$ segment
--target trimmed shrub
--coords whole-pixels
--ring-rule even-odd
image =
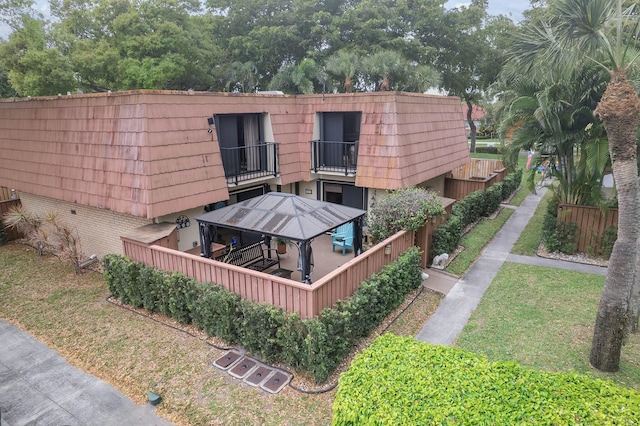
[[[616,226],[610,226],[605,229],[602,236],[600,246],[600,253],[605,259],[609,259],[611,255],[615,242],[617,239],[617,233],[618,231]]]
[[[452,215],[460,218],[463,228],[479,219],[479,218],[483,216],[486,210],[485,203],[485,191],[478,190],[471,193],[461,200],[460,200],[452,207]]]
[[[127,304],[132,304],[131,300],[129,296],[130,292],[129,288],[135,287],[139,272],[142,265],[123,256],[110,254],[103,257],[104,270],[104,274],[107,286],[112,296]]]
[[[418,287],[421,283],[420,252],[415,246],[402,254],[393,264],[385,266],[379,274],[374,274],[360,286],[350,298],[339,301],[334,309],[325,309],[318,318],[303,320],[296,314],[291,314],[271,305],[254,303],[216,284],[201,284],[178,273],[170,275],[117,255],[109,255],[104,258],[105,277],[112,295],[127,303],[131,303],[131,295],[135,295],[136,303],[162,313],[184,323],[191,322],[211,336],[217,336],[231,344],[237,344],[271,362],[283,362],[307,372],[318,382],[323,382],[353,348],[359,338],[365,336],[402,302],[409,291]]]
[[[486,357],[452,347],[426,344],[410,338],[385,334],[354,359],[348,371],[341,375],[333,407],[333,425],[410,425],[453,424],[467,425],[476,424],[499,425],[524,424],[559,425],[640,424],[640,393],[617,385],[612,382],[573,373],[562,373],[532,370],[509,361],[489,362]]]
[[[475,152],[477,153],[498,154],[499,152],[499,148],[495,146],[492,147],[488,146],[476,146],[475,148]],[[480,138],[476,137],[477,140],[483,138]]]
[[[482,216],[489,216],[499,209],[501,203],[503,199],[502,192],[502,188],[503,186],[502,181],[491,186],[484,191],[485,198],[484,209]]]
[[[431,259],[436,256],[445,253],[453,253],[457,248],[462,235],[463,226],[460,217],[456,215],[452,215],[445,223],[434,230],[432,237],[430,249],[431,251]]]
[[[522,175],[522,171],[520,168],[518,171],[507,175],[503,181],[495,184],[483,191],[474,191],[461,200],[457,201],[452,208],[452,214],[446,222],[434,230],[431,241],[429,259],[433,259],[434,257],[443,253],[451,253],[457,249],[464,228],[473,223],[482,217],[489,216],[498,209],[502,201],[509,197],[519,186]]]
[[[420,188],[411,187],[393,191],[369,210],[367,217],[367,226],[374,242],[379,242],[402,230],[416,230],[423,226],[428,219],[444,214],[445,212],[439,197],[433,192]]]
[[[576,238],[577,224],[574,222],[565,223],[557,219],[558,203],[558,199],[554,197],[549,201],[545,215],[543,219],[542,239],[548,251],[553,252],[557,252],[569,254],[574,254],[577,250]]]

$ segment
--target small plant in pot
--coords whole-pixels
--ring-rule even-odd
[[[276,244],[276,250],[278,254],[285,254],[287,251],[287,246],[291,244],[291,241],[287,239],[281,238],[275,238]]]

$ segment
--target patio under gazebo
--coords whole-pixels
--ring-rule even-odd
[[[219,227],[254,234],[268,247],[272,238],[284,239],[295,243],[298,250],[298,261],[297,268],[301,273],[301,282],[310,284],[313,267],[313,253],[310,245],[314,239],[342,225],[353,222],[353,252],[356,257],[362,252],[362,229],[364,216],[366,211],[337,204],[310,199],[287,193],[273,192],[206,213],[194,218],[199,222],[201,257],[213,258],[212,243],[218,243]],[[243,242],[235,241],[226,246],[226,252]]]

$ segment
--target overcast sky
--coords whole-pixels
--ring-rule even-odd
[[[488,11],[490,15],[504,15],[512,19],[516,23],[522,20],[522,12],[530,7],[530,3],[529,0],[488,0]],[[444,5],[448,8],[458,7],[457,6],[470,4],[470,1],[460,0],[450,0]]]

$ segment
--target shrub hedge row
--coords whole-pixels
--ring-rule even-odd
[[[185,324],[192,323],[203,330],[210,336],[216,336],[233,345],[238,344],[269,362],[282,362],[307,373],[317,382],[323,382],[353,348],[359,338],[366,336],[385,317],[402,302],[407,293],[421,285],[420,252],[417,248],[411,248],[401,255],[393,264],[385,266],[382,271],[366,280],[350,298],[338,302],[334,309],[325,308],[319,317],[303,320],[296,314],[290,314],[269,304],[260,304],[244,299],[216,284],[202,284],[179,273],[170,274],[131,260],[123,256],[111,254],[104,257],[104,272],[108,288],[112,295],[127,304],[153,312],[159,312]]]
[[[497,154],[499,153],[499,148],[496,146],[476,146],[475,152],[478,153]],[[478,137],[477,140],[479,139]]]
[[[491,186],[485,190],[477,191],[471,193],[461,200],[457,201],[452,210],[452,214],[447,222],[437,228],[434,232],[432,236],[430,259],[442,253],[451,253],[457,249],[463,231],[465,227],[482,217],[489,216],[499,208],[501,202],[506,199],[519,187],[522,177],[522,169],[519,170],[506,176],[504,180]]]
[[[451,347],[425,344],[414,339],[385,334],[354,359],[348,371],[341,375],[333,407],[333,425],[431,425],[435,424],[492,425],[534,424],[539,425],[621,425],[640,424],[640,393],[617,385],[612,382],[573,373],[562,373],[533,370],[508,361],[489,362],[486,357]]]

